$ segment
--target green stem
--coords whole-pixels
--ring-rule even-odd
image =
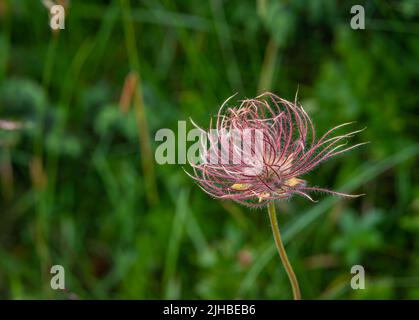
[[[282,242],[276,216],[275,205],[273,201],[268,204],[268,211],[272,229],[273,235],[278,252],[282,262],[286,271],[292,287],[294,300],[301,300],[301,295],[297,279],[290,263],[287,256],[286,251]]]

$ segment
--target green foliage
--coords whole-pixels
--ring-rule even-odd
[[[355,200],[346,200],[315,194],[320,203],[313,204],[298,198],[279,204],[278,219],[289,255],[300,281],[303,298],[322,299],[418,299],[419,244],[418,125],[419,36],[416,30],[419,7],[415,1],[365,1],[366,30],[353,31],[350,27],[350,8],[355,1],[220,1],[141,1],[115,0],[106,5],[101,1],[70,1],[64,30],[52,33],[48,25],[48,14],[39,1],[0,0],[0,118],[15,121],[23,125],[18,131],[0,130],[0,298],[174,298],[226,298],[283,299],[292,297],[288,281],[275,251],[266,211],[245,208],[209,198],[186,176],[181,165],[157,166],[147,153],[148,142],[155,149],[154,134],[161,128],[170,128],[177,132],[177,121],[192,118],[204,128],[226,98],[238,91],[237,99],[255,96],[259,90],[267,89],[293,101],[298,87],[298,99],[313,118],[319,135],[341,122],[358,121],[352,126],[366,129],[350,143],[370,141],[369,145],[327,162],[305,177],[310,184],[366,195]],[[125,110],[119,104],[125,78],[132,70],[139,73],[138,92],[142,91],[144,106],[137,99]],[[55,292],[49,287],[50,266],[61,263],[66,269],[66,292]],[[350,289],[350,267],[355,264],[364,265],[366,272],[366,290]],[[140,125],[141,111],[145,113],[147,129]],[[159,196],[155,204],[149,197],[150,190]],[[156,192],[150,189],[149,179],[156,181]],[[147,141],[144,132],[149,132],[152,141]]]
[[[377,226],[381,220],[383,220],[384,216],[383,212],[375,210],[366,212],[364,216],[358,218],[353,210],[347,210],[343,212],[339,222],[342,234],[337,236],[337,237],[332,243],[332,249],[342,254],[343,252],[346,264],[350,266],[355,265],[358,261],[362,261],[362,253],[369,250],[376,250],[383,246],[383,240]]]

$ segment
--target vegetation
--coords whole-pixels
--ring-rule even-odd
[[[14,121],[23,127],[15,130],[0,129],[0,297],[18,299],[34,298],[155,299],[166,298],[291,299],[288,280],[276,254],[266,210],[250,210],[231,203],[211,199],[186,176],[181,165],[157,165],[154,160],[155,134],[161,127],[177,130],[177,121],[191,118],[204,127],[223,101],[237,91],[239,99],[268,90],[292,101],[298,88],[299,100],[314,120],[319,134],[338,124],[355,120],[358,128],[368,127],[352,143],[371,140],[370,144],[327,162],[304,178],[313,184],[347,192],[367,194],[350,201],[316,193],[317,205],[298,197],[278,205],[278,218],[287,252],[299,280],[303,299],[419,299],[419,249],[418,120],[419,36],[418,29],[419,3],[414,0],[387,1],[363,0],[366,16],[366,30],[352,30],[350,8],[359,1],[320,0],[316,1],[221,1],[116,0],[110,1],[69,1],[64,30],[50,30],[48,12],[40,1],[0,0],[0,119]],[[66,269],[66,291],[53,291],[50,286],[50,267],[59,264]],[[351,290],[351,267],[356,264],[365,266],[366,290]]]

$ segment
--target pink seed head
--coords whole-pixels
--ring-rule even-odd
[[[189,174],[205,192],[216,198],[233,200],[241,204],[254,207],[265,206],[269,201],[287,199],[296,194],[314,201],[308,193],[312,191],[319,191],[347,197],[354,197],[358,195],[351,195],[316,187],[310,187],[300,177],[310,171],[320,163],[331,157],[354,148],[363,143],[348,147],[341,141],[361,131],[354,131],[339,135],[333,135],[337,130],[351,123],[345,123],[333,128],[317,139],[312,121],[303,107],[283,99],[271,93],[264,93],[255,98],[243,100],[239,107],[225,107],[227,100],[221,107],[216,118],[215,129],[205,131],[194,124],[198,128],[204,133],[210,145],[201,155],[201,163],[190,163],[193,169],[193,174]]]

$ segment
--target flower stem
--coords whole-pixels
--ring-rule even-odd
[[[301,295],[297,279],[290,263],[287,256],[286,251],[282,242],[280,233],[277,221],[276,214],[275,205],[273,201],[268,204],[268,211],[272,229],[273,235],[278,252],[282,262],[286,271],[292,287],[294,300],[301,300]]]

